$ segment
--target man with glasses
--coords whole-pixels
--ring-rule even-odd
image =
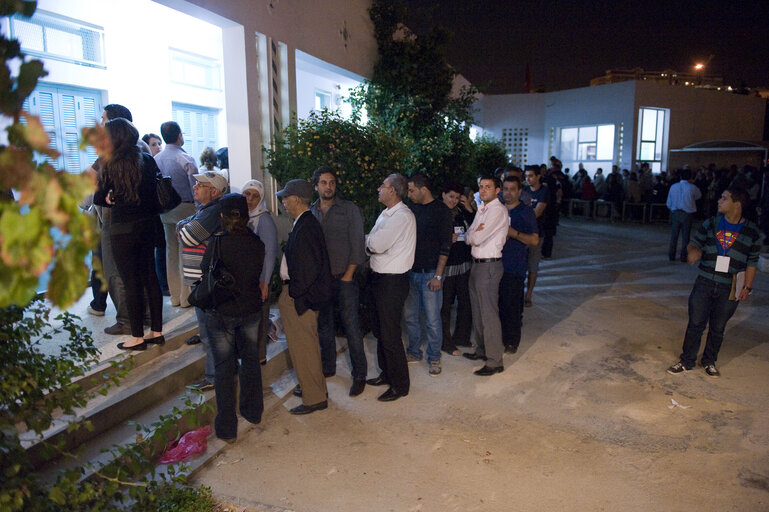
[[[366,250],[371,255],[370,264],[372,272],[371,281],[378,320],[377,349],[378,363],[382,374],[366,382],[372,386],[389,385],[388,390],[377,398],[381,401],[394,401],[408,394],[410,383],[405,351],[401,337],[401,319],[404,303],[409,291],[409,283],[408,272],[413,265],[416,242],[416,223],[413,213],[402,201],[407,194],[408,187],[406,178],[399,174],[390,174],[378,189],[379,200],[386,208],[379,216],[373,228],[366,238]]]

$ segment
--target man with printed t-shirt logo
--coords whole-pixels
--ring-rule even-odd
[[[719,377],[720,373],[715,364],[723,339],[726,324],[736,310],[739,303],[748,299],[751,293],[759,254],[759,228],[743,216],[749,205],[749,194],[743,189],[731,186],[722,195],[718,202],[718,214],[704,222],[687,248],[688,263],[693,264],[699,260],[699,273],[689,298],[689,319],[679,362],[668,368],[667,373],[678,374],[691,369],[695,366],[703,331],[708,327],[707,339],[701,362],[707,374],[712,377]]]

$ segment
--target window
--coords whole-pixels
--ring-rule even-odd
[[[575,168],[579,163],[583,163],[588,170],[599,165],[587,166],[591,162],[611,163],[614,158],[615,150],[615,136],[616,128],[614,124],[605,124],[603,125],[592,125],[564,128],[560,128],[560,150],[557,155],[563,162],[565,167]]]
[[[16,14],[10,18],[10,25],[11,37],[19,40],[23,51],[29,55],[41,57],[95,67],[105,68],[104,43],[104,32],[102,27],[92,25],[38,9],[30,19]]]
[[[172,107],[172,119],[180,125],[185,142],[184,147],[186,152],[195,160],[196,164],[200,167],[200,155],[207,146],[218,150],[218,110],[199,106],[177,103],[173,102]]]
[[[643,108],[639,109],[639,130],[637,154],[637,162],[648,162],[653,172],[659,173],[662,169],[662,165],[666,155],[666,109],[648,108]]]
[[[55,161],[46,156],[36,155],[37,162],[47,161],[58,169],[63,169],[69,172],[78,173],[89,167],[96,159],[97,155],[93,147],[89,146],[84,150],[79,149],[81,128],[94,126],[100,117],[102,109],[100,91],[40,84],[24,102],[23,109],[40,117],[42,124],[50,139],[50,147],[60,152],[61,156]]]
[[[221,65],[218,60],[174,49],[169,49],[170,57],[170,76],[172,82],[189,86],[213,90],[221,90]]]
[[[314,110],[318,111],[331,108],[331,93],[326,91],[319,90],[315,90],[315,95]]]

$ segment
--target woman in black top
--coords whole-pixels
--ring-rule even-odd
[[[217,250],[220,262],[233,277],[235,284],[231,300],[226,301],[207,312],[211,349],[215,365],[215,388],[217,407],[215,430],[218,438],[233,442],[237,435],[235,377],[237,373],[240,388],[239,405],[240,413],[249,423],[259,424],[264,409],[261,374],[258,350],[258,341],[262,302],[260,279],[265,253],[264,243],[248,228],[249,212],[245,197],[239,194],[227,194],[220,199],[223,234],[214,236],[209,242],[201,264],[203,280],[207,279],[210,263]]]
[[[153,222],[157,221],[159,210],[156,195],[156,180],[159,170],[153,158],[148,154],[140,152],[136,145],[139,137],[138,132],[131,122],[123,118],[116,118],[106,123],[105,127],[111,143],[111,155],[105,155],[94,198],[94,203],[111,208],[112,219],[110,240],[117,268],[125,287],[127,307],[133,339],[129,342],[119,343],[118,348],[126,350],[145,350],[148,343],[161,344],[165,341],[162,335],[162,296],[154,265]],[[144,338],[143,314],[145,310],[145,292],[149,302],[151,332],[149,338]]]

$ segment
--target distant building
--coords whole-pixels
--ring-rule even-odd
[[[680,164],[680,158],[687,158],[690,165],[702,164],[701,159],[715,157],[715,153],[677,152],[675,161],[670,161],[671,153],[707,141],[737,141],[758,142],[763,140],[767,100],[757,96],[725,93],[698,87],[680,87],[649,80],[634,80],[597,86],[535,94],[484,95],[477,102],[476,124],[483,127],[484,133],[501,140],[511,161],[519,165],[544,163],[552,155],[557,156],[565,166],[575,170],[581,162],[592,174],[599,166],[607,173],[613,165],[629,169],[646,161],[656,173]],[[743,160],[727,163],[758,165],[763,154],[759,143],[756,150],[739,152]],[[737,153],[729,153],[731,159]]]
[[[669,69],[661,71],[646,71],[641,68],[636,68],[632,69],[617,69],[607,70],[603,76],[593,78],[590,82],[590,86],[595,86],[628,81],[637,81],[637,80],[658,82],[673,85],[724,87],[723,77],[715,75],[707,75],[703,73],[695,72],[681,72]]]

